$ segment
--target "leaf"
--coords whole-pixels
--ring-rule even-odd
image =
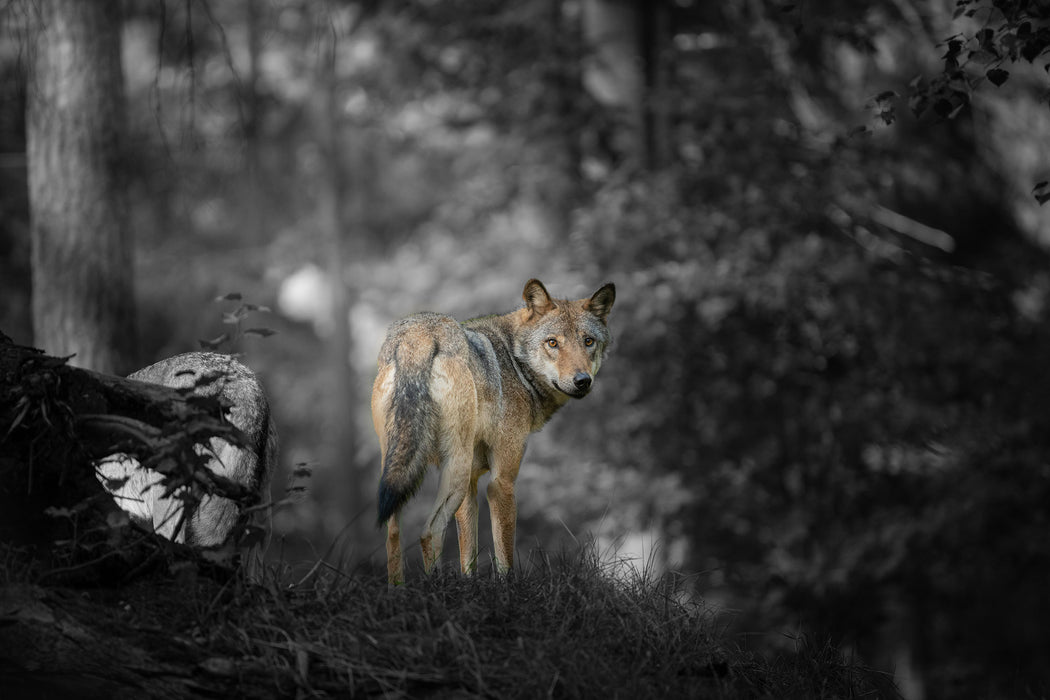
[[[1044,204],[1048,201],[1050,201],[1050,181],[1044,180],[1037,183],[1032,190],[1032,194],[1040,205]]]
[[[987,71],[986,76],[989,80],[991,82],[998,87],[1005,83],[1009,76],[1009,72],[1005,70],[996,68]]]
[[[959,0],[956,3],[956,7],[953,15],[953,19],[956,19],[963,14],[969,14],[975,11],[970,9],[967,13],[967,8],[972,4],[970,0]]]
[[[947,79],[944,84],[947,89],[955,93],[958,93],[962,99],[967,99],[975,84],[976,78],[970,79],[964,70],[956,70],[947,75]]]
[[[950,101],[944,98],[940,98],[934,102],[933,107],[934,112],[939,116],[946,118],[954,111],[954,107]]]
[[[15,419],[11,424],[3,439],[6,439],[22,422],[25,418],[30,408],[30,404],[26,397],[22,397],[19,402],[15,407],[16,409],[21,405],[21,410]]]
[[[244,330],[243,333],[245,335],[257,335],[261,337],[268,337],[276,334],[277,331],[267,328],[250,328]]]
[[[201,348],[207,350],[215,350],[222,346],[221,345],[229,340],[228,334],[224,333],[219,336],[211,340],[198,339],[198,342]]]
[[[1032,62],[1050,46],[1050,35],[1045,35],[1041,30],[1040,32],[1025,39],[1020,52],[1022,57],[1030,63]]]
[[[242,298],[242,294],[235,292],[220,296],[215,298],[215,302],[227,301],[240,301]]]

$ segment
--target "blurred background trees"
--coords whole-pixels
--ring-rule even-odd
[[[120,137],[136,258],[127,275],[137,287],[139,366],[217,335],[221,316],[210,300],[231,290],[270,307],[277,336],[237,347],[267,381],[283,435],[285,471],[305,461],[315,473],[306,501],[277,515],[284,543],[274,554],[306,568],[333,543],[348,563],[381,559],[380,534],[372,528],[378,457],[367,408],[375,358],[386,324],[407,313],[430,308],[465,317],[513,308],[525,279],[537,275],[559,296],[582,296],[607,279],[617,283],[613,349],[591,398],[569,407],[533,440],[520,480],[519,550],[557,549],[594,535],[608,556],[633,556],[658,571],[677,570],[756,644],[784,643],[780,630],[831,636],[896,676],[909,697],[1015,697],[1050,693],[1047,669],[1050,496],[1046,211],[1038,205],[1050,150],[1044,16],[1034,3],[877,0],[849,3],[821,1],[431,0],[420,2],[125,2],[123,45],[127,122]],[[0,113],[0,316],[5,333],[29,343],[29,227],[25,151],[27,81],[22,43],[31,2],[5,6]]]

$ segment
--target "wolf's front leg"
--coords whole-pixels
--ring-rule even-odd
[[[478,547],[478,506],[477,499],[478,495],[477,474],[472,474],[466,496],[456,513],[456,517],[460,556],[461,570],[463,574],[473,574],[476,570]]]
[[[497,567],[501,574],[508,572],[513,564],[516,517],[517,512],[514,491],[514,485],[524,451],[524,444],[511,449],[507,449],[496,455],[492,479],[487,488],[487,497],[490,509],[492,531]]]
[[[487,495],[490,507],[493,540],[497,567],[501,574],[507,573],[513,565],[513,559],[516,519],[516,504],[514,494],[514,483],[502,480],[493,479],[487,487]]]

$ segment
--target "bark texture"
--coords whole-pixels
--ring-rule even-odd
[[[109,373],[130,371],[135,338],[131,248],[121,139],[126,135],[121,54],[120,3],[109,0],[49,0],[31,5],[37,21],[28,84],[27,154],[31,224],[32,310],[35,344],[61,355],[75,354],[74,365]]]
[[[86,536],[104,542],[113,535],[105,527],[105,520],[119,511],[96,477],[92,460],[121,450],[144,460],[175,440],[184,440],[187,449],[213,435],[243,445],[244,435],[223,417],[224,408],[215,396],[199,396],[175,389],[71,367],[65,361],[13,343],[0,332],[0,542],[34,549],[43,568],[68,568],[74,577],[103,577],[136,567],[137,555],[120,550],[124,543],[98,544],[99,550],[85,555],[88,561],[96,560],[105,565],[91,571],[77,562],[83,551],[64,552],[52,543]],[[217,491],[228,497],[242,497],[247,494],[235,484],[216,482]],[[103,546],[120,551],[115,557],[104,553]],[[70,512],[62,517],[55,517],[55,508]]]

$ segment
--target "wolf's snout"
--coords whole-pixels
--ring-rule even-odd
[[[579,372],[574,375],[573,382],[577,390],[583,391],[588,390],[592,383],[592,377],[588,374],[584,372]]]

